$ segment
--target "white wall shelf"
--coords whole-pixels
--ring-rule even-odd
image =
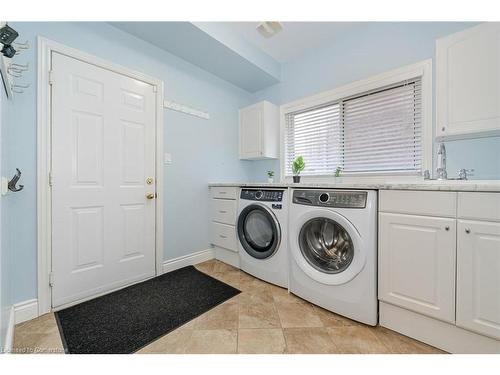
[[[210,117],[209,113],[200,110],[194,109],[185,105],[180,104],[172,101],[165,100],[164,103],[164,108],[172,110],[193,116],[204,119],[208,120]]]

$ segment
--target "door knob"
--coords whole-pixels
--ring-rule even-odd
[[[156,194],[152,192],[150,192],[146,194],[146,198],[150,200],[155,198],[156,196]]]

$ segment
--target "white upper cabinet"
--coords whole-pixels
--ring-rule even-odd
[[[436,109],[437,113],[436,136],[442,139],[451,139],[472,138],[496,134],[500,134],[500,23],[484,23],[474,27],[437,40],[436,49]]]
[[[279,157],[279,111],[277,106],[267,101],[263,101],[239,110],[239,159],[270,159]]]

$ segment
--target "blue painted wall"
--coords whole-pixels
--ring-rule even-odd
[[[11,270],[13,298],[14,303],[36,297],[36,132],[36,36],[42,36],[164,80],[165,86],[165,98],[210,112],[211,120],[204,120],[171,111],[165,110],[165,151],[172,154],[173,164],[165,166],[165,215],[164,219],[165,235],[164,257],[170,259],[210,247],[207,221],[209,206],[207,182],[215,180],[248,180],[247,170],[250,162],[239,161],[237,140],[238,124],[238,109],[252,101],[250,94],[178,58],[105,23],[10,23],[20,34],[19,41],[28,39],[33,47],[26,53],[16,58],[21,63],[29,62],[31,68],[24,81],[30,83],[31,87],[25,94],[16,96],[12,103],[12,109],[9,114],[7,175],[17,166],[23,171],[24,190],[9,197],[11,201],[10,222],[3,225],[3,233],[10,232],[15,240]]]
[[[282,82],[255,94],[255,101],[266,99],[276,104],[282,104],[323,91],[328,90],[393,69],[431,58],[435,65],[435,43],[436,39],[473,26],[474,23],[435,22],[395,23],[378,22],[380,23],[366,23],[360,27],[349,30],[337,36],[329,46],[316,49],[282,66]],[[459,168],[475,168],[475,179],[500,179],[500,137],[471,140],[447,142],[449,176],[454,175]],[[269,169],[275,170],[278,177],[280,168],[279,161],[260,161],[253,164],[251,172],[252,179],[263,182],[266,178],[265,171]]]
[[[9,233],[4,230],[7,226],[9,196],[0,196],[0,353],[2,353],[5,343],[5,339],[12,305],[11,290],[11,284],[13,276],[11,265],[11,261],[12,249],[9,245]],[[5,173],[6,161],[5,144],[7,126],[7,114],[10,109],[7,102],[7,98],[0,81],[0,167],[1,175]]]

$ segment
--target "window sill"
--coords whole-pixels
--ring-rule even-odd
[[[353,184],[360,183],[407,183],[419,183],[424,181],[423,176],[411,175],[383,175],[361,176],[343,176],[339,177],[329,176],[301,176],[301,182],[314,183],[355,183]],[[286,176],[283,181],[287,183],[292,183],[294,179],[290,176]]]

